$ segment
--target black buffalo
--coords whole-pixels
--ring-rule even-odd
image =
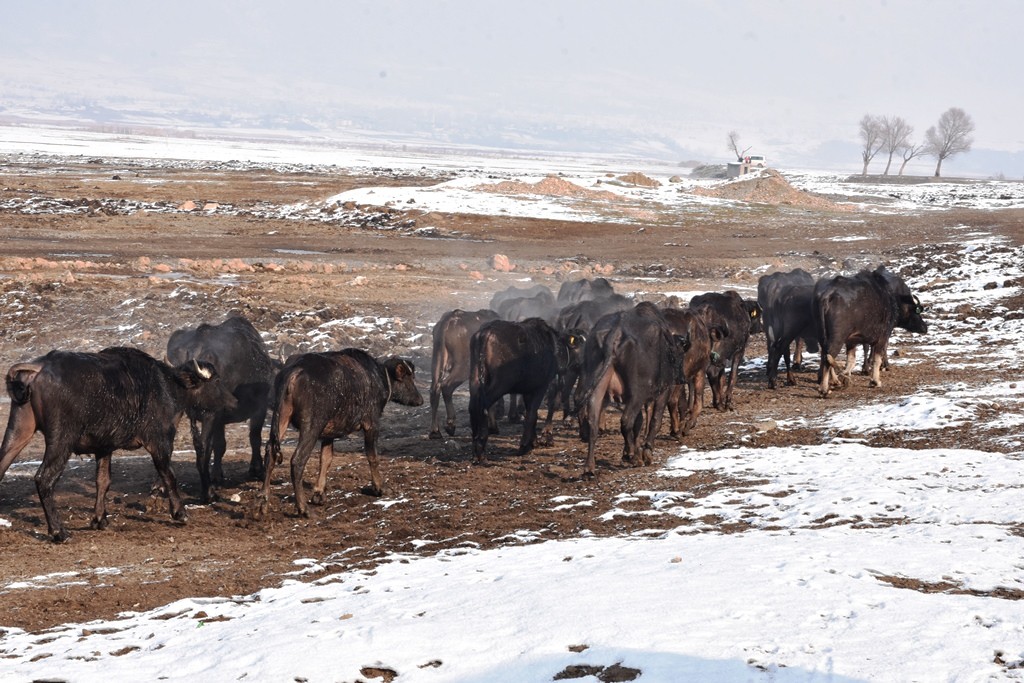
[[[839,276],[819,280],[813,289],[812,307],[820,345],[819,394],[825,398],[830,394],[833,379],[838,379],[836,356],[844,345],[852,352],[860,343],[869,346],[872,363],[870,385],[881,386],[880,367],[886,356],[889,339],[894,328],[899,327],[915,333],[927,333],[927,324],[921,316],[925,309],[903,280],[880,266],[873,271],[864,270],[851,277]],[[852,365],[849,361],[844,373],[844,381],[851,375]]]
[[[709,328],[717,328],[722,334],[718,362],[711,363],[708,368],[708,379],[712,389],[713,406],[722,411],[734,409],[732,397],[738,375],[738,367],[742,361],[750,335],[760,324],[760,307],[754,302],[746,302],[735,290],[722,293],[713,292],[695,296],[690,301],[690,309],[702,316]]]
[[[175,368],[137,349],[117,347],[94,353],[54,351],[32,361],[12,365],[6,376],[7,391],[11,399],[11,411],[0,454],[0,479],[37,430],[44,434],[45,453],[34,479],[52,540],[62,542],[69,538],[55,504],[54,488],[71,454],[93,454],[96,459],[96,502],[90,526],[96,530],[107,527],[106,498],[111,476],[110,461],[114,450],[145,448],[150,454],[169,499],[171,517],[184,522],[186,514],[170,464],[177,424],[184,413],[196,418],[231,405],[235,398],[221,383],[212,365],[194,360]]]
[[[521,321],[534,317],[543,319],[550,324],[554,322],[559,310],[554,298],[549,290],[543,290],[531,296],[516,297],[507,299],[501,302],[495,310],[501,319],[509,321]]]
[[[444,314],[434,326],[432,334],[433,340],[431,385],[429,394],[431,421],[429,438],[441,438],[438,412],[440,402],[443,397],[446,414],[445,431],[452,437],[455,433],[455,410],[453,402],[453,394],[456,388],[470,378],[470,339],[483,324],[499,318],[494,310],[484,309],[473,312],[456,309]]]
[[[634,304],[629,298],[619,294],[613,294],[605,298],[596,300],[588,299],[564,306],[560,311],[554,325],[566,338],[569,343],[570,358],[565,373],[559,376],[560,389],[559,393],[563,408],[568,412],[579,408],[575,405],[570,405],[569,398],[575,395],[579,380],[583,373],[585,345],[591,331],[603,317],[632,308]]]
[[[219,410],[207,412],[199,419],[190,419],[197,468],[200,476],[202,501],[207,502],[211,499],[211,485],[220,486],[224,480],[222,461],[226,448],[225,428],[227,424],[248,421],[250,451],[249,477],[260,479],[263,475],[261,437],[272,392],[275,366],[259,333],[249,321],[239,316],[231,316],[218,325],[202,324],[195,328],[177,330],[170,337],[167,347],[167,359],[177,365],[193,359],[209,363],[216,369],[221,382],[233,395],[235,400],[232,406],[224,406]]]
[[[633,307],[634,303],[631,299],[619,294],[614,294],[601,299],[587,299],[563,306],[556,316],[555,325],[560,330],[577,329],[590,330],[599,319],[608,314],[627,310]]]
[[[653,442],[658,432],[670,389],[683,381],[682,372],[683,356],[689,340],[673,334],[661,311],[650,302],[642,302],[631,310],[620,313],[604,340],[601,364],[588,377],[584,403],[580,415],[580,437],[589,444],[584,476],[592,476],[596,469],[595,446],[599,434],[602,413],[608,402],[618,396],[623,406],[620,427],[624,442],[623,458],[638,467],[653,461]]]
[[[674,335],[687,341],[682,363],[682,383],[674,386],[670,391],[667,405],[671,427],[671,434],[678,438],[685,436],[694,427],[703,408],[703,400],[708,367],[714,361],[720,361],[720,349],[722,334],[719,328],[709,329],[703,318],[691,310],[668,307],[661,312]],[[686,407],[685,416],[682,407],[685,390]]]
[[[592,279],[584,279],[563,282],[559,289],[556,300],[560,307],[585,300],[597,300],[607,298],[614,294],[614,286],[605,278],[600,277]]]
[[[537,284],[529,287],[523,288],[511,286],[497,292],[493,295],[488,306],[490,310],[497,311],[506,300],[513,299],[549,295],[553,298],[554,296],[550,288],[542,284]]]
[[[769,387],[775,389],[777,382],[779,358],[786,362],[787,384],[793,385],[795,381],[791,370],[802,363],[802,346],[806,345],[808,351],[813,353],[818,351],[816,327],[812,313],[811,299],[813,295],[814,279],[807,271],[797,268],[789,272],[778,272],[763,276],[758,281],[758,301],[763,311],[768,356],[767,363],[767,374]],[[795,341],[795,350],[791,360],[790,347]]]
[[[369,462],[371,482],[362,492],[379,497],[383,492],[377,446],[382,411],[389,401],[410,406],[422,406],[423,400],[414,382],[415,366],[409,361],[395,356],[379,361],[360,348],[339,351],[300,354],[289,359],[276,378],[274,409],[265,455],[263,488],[258,500],[257,518],[265,515],[268,507],[271,475],[274,465],[282,461],[281,441],[289,425],[298,431],[298,442],[289,464],[297,514],[309,516],[303,484],[303,472],[316,444],[320,444],[320,467],[311,502],[315,504],[323,503],[327,473],[333,457],[333,441],[357,430],[363,430],[365,453]]]
[[[489,434],[497,431],[494,407],[505,394],[520,394],[525,406],[524,426],[518,453],[525,454],[535,446],[538,410],[550,385],[556,376],[559,365],[559,334],[548,324],[540,318],[531,318],[521,322],[498,320],[483,325],[470,341],[470,402],[469,407],[472,435],[474,460],[482,463]]]

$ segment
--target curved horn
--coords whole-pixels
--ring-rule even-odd
[[[196,359],[192,359],[192,363],[194,370],[198,375],[204,379],[209,380],[212,376],[212,372],[208,369],[204,368],[200,365]]]
[[[41,363],[27,362],[23,362],[11,366],[7,373],[6,378],[9,381],[13,379],[19,372],[27,371],[36,374],[41,370],[43,366]]]

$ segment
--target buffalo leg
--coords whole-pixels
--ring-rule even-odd
[[[678,384],[670,388],[667,402],[670,424],[670,435],[678,441],[680,440],[684,432],[682,408],[684,385]]]
[[[456,429],[456,413],[454,405],[453,393],[455,389],[455,385],[443,385],[441,390],[445,408],[445,413],[446,417],[445,428],[446,433],[450,436],[454,436]]]
[[[791,386],[797,384],[793,373],[793,369],[796,365],[795,363],[791,363],[790,350],[790,345],[787,343],[784,349],[783,358],[786,369],[786,385]],[[799,339],[797,341],[799,344]]]
[[[636,445],[638,435],[641,431],[644,418],[642,406],[630,396],[625,402],[620,420],[620,430],[624,443],[622,455],[622,461],[628,460],[635,464],[639,456]]]
[[[698,417],[703,410],[706,376],[702,373],[698,373],[692,382],[688,382],[687,386],[688,392],[687,400],[688,410],[687,418],[684,429],[684,436],[695,427]]]
[[[440,384],[436,381],[432,381],[429,392],[430,422],[429,438],[441,438],[439,418],[439,407],[441,399],[440,390]]]
[[[777,340],[768,345],[767,364],[767,373],[768,387],[776,390],[778,370],[778,365],[780,358],[780,342]],[[787,359],[787,372],[789,367],[788,358],[788,348],[786,353]]]
[[[299,440],[291,459],[290,472],[297,513],[302,516],[309,517],[309,513],[306,503],[306,498],[303,483],[303,473],[314,446],[319,437],[320,430],[305,427],[300,430]]]
[[[226,443],[225,426],[224,422],[218,419],[210,427],[210,436],[208,442],[212,455],[212,460],[211,483],[215,486],[223,486],[225,479],[222,462],[226,449]]]
[[[640,451],[641,460],[640,465],[649,465],[653,463],[653,452],[654,442],[660,430],[667,397],[667,392],[662,392],[657,399],[653,402],[653,406],[650,412],[643,444]]]
[[[261,450],[262,434],[265,421],[265,411],[261,410],[258,415],[249,419],[249,440],[251,456],[248,473],[248,477],[258,481],[263,479],[263,463]]]
[[[886,352],[885,346],[873,347],[868,355],[871,359],[871,373],[870,386],[875,387],[881,387],[880,372]]]
[[[525,410],[524,421],[524,427],[517,455],[524,455],[530,452],[535,445],[536,439],[538,416],[539,410],[545,396],[545,390],[538,390],[531,394],[526,394],[522,395],[524,410]],[[549,409],[547,425],[550,421],[552,411]]]
[[[2,480],[10,466],[20,453],[31,440],[36,430],[35,416],[29,404],[12,404],[8,422],[0,452],[0,480]]]
[[[190,423],[191,431],[196,458],[196,466],[200,481],[200,500],[204,503],[209,503],[211,483],[210,478],[210,448],[208,442],[209,428],[207,423],[191,419]]]
[[[175,476],[171,467],[171,457],[174,440],[173,430],[162,438],[158,444],[145,446],[151,455],[152,460],[167,493],[169,504],[170,513],[173,519],[183,522],[187,521],[187,513],[178,489]]]
[[[321,439],[319,471],[310,501],[311,504],[318,505],[324,504],[327,477],[333,458],[333,439]]]
[[[383,484],[379,469],[379,456],[377,450],[378,428],[373,424],[363,426],[364,436],[364,448],[370,471],[371,479],[371,483],[363,488],[362,492],[366,494],[378,497],[383,495]]]
[[[59,516],[54,497],[54,488],[66,465],[71,453],[70,444],[53,444],[47,443],[42,462],[34,477],[37,492],[47,521],[48,531],[53,541],[59,543],[67,541],[70,537]]]
[[[111,481],[111,452],[96,453],[95,459],[96,471],[95,483],[96,487],[96,495],[94,513],[90,526],[94,529],[105,529],[108,524],[106,509],[106,498]]]

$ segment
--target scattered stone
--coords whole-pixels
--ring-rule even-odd
[[[507,256],[502,254],[494,254],[489,261],[491,268],[499,272],[511,272],[515,270],[516,266],[512,264]]]
[[[190,200],[188,200],[177,207],[179,211],[186,211],[186,212],[195,210],[197,207],[196,203]]]
[[[377,667],[363,667],[360,671],[360,673],[368,678],[380,678],[386,683],[390,683],[398,677],[398,673],[392,669]]]

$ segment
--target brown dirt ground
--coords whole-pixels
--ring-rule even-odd
[[[139,162],[16,158],[0,161],[0,202],[37,195],[101,209],[61,215],[0,208],[0,301],[29,303],[0,309],[0,366],[58,349],[95,350],[111,344],[133,344],[161,357],[171,330],[240,311],[279,341],[271,349],[282,356],[304,346],[304,334],[328,320],[354,315],[380,315],[405,321],[400,334],[370,338],[337,337],[338,345],[366,345],[375,353],[412,353],[425,399],[429,382],[429,350],[402,347],[411,329],[426,332],[444,309],[484,307],[493,292],[529,277],[552,286],[611,265],[618,290],[658,297],[662,292],[754,284],[756,268],[803,266],[815,271],[887,260],[916,247],[949,240],[948,227],[964,224],[1024,241],[1024,211],[947,211],[898,216],[763,205],[667,213],[631,223],[575,222],[432,213],[403,208],[403,217],[450,236],[442,239],[380,229],[372,223],[263,218],[260,207],[322,200],[348,188],[386,184],[432,184],[442,178],[378,170],[361,175],[334,170],[189,169]],[[387,406],[381,443],[387,500],[402,501],[387,507],[358,491],[368,478],[359,436],[338,442],[326,502],[310,520],[294,517],[285,467],[277,468],[270,519],[257,523],[249,517],[256,484],[246,480],[245,430],[238,424],[229,429],[228,483],[219,502],[199,506],[188,428],[179,429],[175,469],[191,515],[185,526],[170,521],[166,501],[149,495],[154,473],[148,457],[115,453],[107,531],[88,530],[94,491],[91,457],[73,458],[58,485],[58,503],[74,537],[64,545],[49,544],[30,470],[10,471],[0,485],[0,515],[13,525],[0,531],[0,626],[41,630],[59,623],[109,618],[125,610],[144,610],[184,597],[246,594],[279,583],[301,558],[317,558],[329,571],[371,566],[389,552],[428,552],[468,544],[485,547],[511,542],[507,535],[524,528],[550,539],[589,531],[603,536],[678,525],[679,519],[635,518],[597,519],[619,492],[658,487],[653,470],[619,467],[620,438],[613,432],[601,438],[598,478],[579,478],[586,451],[570,427],[556,422],[554,445],[515,457],[519,426],[503,426],[503,435],[491,439],[487,466],[472,466],[463,386],[456,438],[429,441],[427,408]],[[826,402],[817,397],[810,370],[793,386],[770,392],[759,372],[741,376],[734,413],[706,412],[686,444],[694,448],[819,442],[829,436],[811,429],[757,431],[758,422],[848,406],[877,393],[861,378]],[[978,445],[969,427],[931,435],[883,433],[874,442],[912,447]],[[897,358],[882,390],[902,393],[941,380],[928,364],[901,365]],[[228,206],[238,210],[156,212],[103,210],[113,200]],[[729,483],[702,473],[672,486],[706,493]],[[279,266],[242,270],[229,286],[215,277],[234,260]],[[551,499],[564,494],[593,500],[594,507],[553,512]],[[832,242],[829,238],[851,218],[868,241]],[[508,254],[517,272],[500,274],[487,266],[494,253]],[[43,441],[38,435],[19,460],[39,459]],[[747,355],[764,355],[762,335],[754,339]],[[22,590],[9,584],[31,580],[42,587]],[[676,446],[665,436],[658,461]],[[77,571],[72,580],[44,576]],[[10,403],[2,404],[0,420],[5,422]],[[419,551],[415,540],[434,542]]]

